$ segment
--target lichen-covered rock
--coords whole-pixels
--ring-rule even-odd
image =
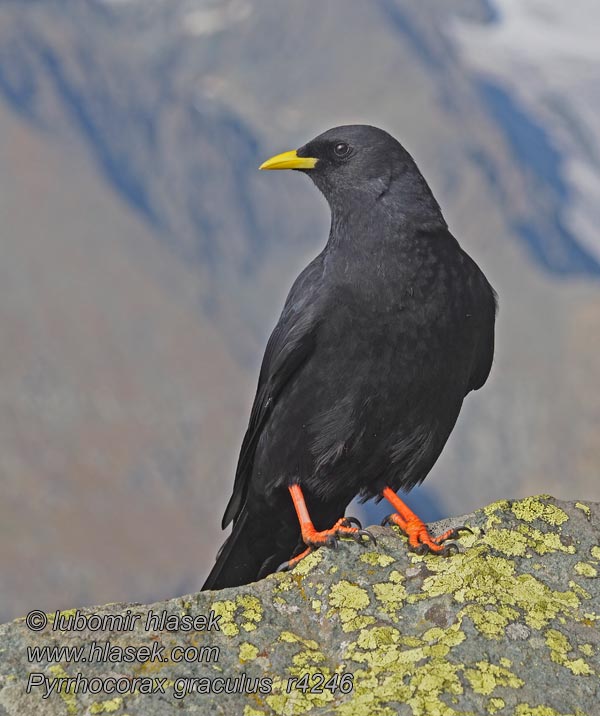
[[[187,713],[256,716],[271,714],[443,716],[447,715],[586,716],[600,712],[600,504],[561,503],[545,495],[518,501],[495,503],[463,519],[475,532],[460,539],[461,552],[447,559],[408,553],[405,539],[392,528],[373,528],[378,544],[365,547],[344,540],[336,550],[319,549],[288,574],[278,574],[246,587],[203,593],[148,606],[119,604],[49,616],[48,625],[36,634],[21,619],[0,628],[0,714],[149,716]],[[36,662],[28,646],[82,647],[81,653],[54,655],[59,660]],[[140,614],[133,631],[124,620],[121,631],[94,631],[103,615],[118,614],[123,618]],[[144,624],[149,612],[159,617],[165,610],[172,622]],[[125,647],[149,647],[132,655],[138,660],[128,664]],[[72,631],[76,617],[88,627],[83,631]],[[197,618],[192,631],[182,615]],[[433,526],[440,530],[459,520]]]

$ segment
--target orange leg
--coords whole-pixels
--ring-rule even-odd
[[[384,519],[383,524],[391,522],[399,527],[407,535],[410,549],[420,554],[431,552],[447,556],[454,551],[458,552],[458,546],[453,542],[443,544],[446,540],[457,538],[462,530],[471,531],[468,527],[461,526],[447,531],[440,535],[435,537],[430,534],[426,525],[396,494],[391,488],[387,487],[381,493],[392,505],[397,511]]]
[[[337,547],[337,541],[343,536],[349,537],[361,543],[364,535],[375,542],[375,538],[367,531],[362,529],[359,521],[352,517],[348,518],[344,517],[338,520],[331,529],[319,531],[314,527],[300,486],[295,484],[288,487],[299,520],[303,542],[307,545],[307,549],[280,566],[277,571],[281,571],[292,568],[305,556],[320,546]],[[358,526],[352,526],[353,523]]]

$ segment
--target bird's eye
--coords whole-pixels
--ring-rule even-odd
[[[336,156],[341,158],[345,157],[349,154],[351,149],[349,145],[345,143],[341,142],[334,145],[334,152]]]

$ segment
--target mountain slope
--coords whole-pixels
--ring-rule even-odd
[[[408,147],[430,183],[455,234],[483,268],[500,295],[497,356],[489,385],[468,399],[456,430],[425,486],[443,511],[460,514],[495,498],[540,492],[599,499],[600,429],[600,288],[593,213],[596,172],[593,148],[600,132],[590,118],[558,122],[567,104],[551,107],[547,82],[561,74],[551,96],[581,96],[580,62],[525,73],[500,5],[479,2],[331,0],[307,13],[305,2],[168,0],[7,4],[0,7],[0,171],[2,356],[0,372],[2,442],[0,524],[1,607],[6,617],[38,607],[122,599],[150,599],[199,585],[221,539],[219,525],[265,342],[294,276],[327,239],[329,212],[307,179],[292,173],[275,178],[255,171],[262,158],[299,145],[330,125],[359,121],[386,127]],[[161,528],[174,537],[160,550],[145,551],[146,539]],[[577,126],[588,139],[574,150]],[[596,56],[585,56],[590,74]],[[116,543],[132,545],[117,555]],[[24,560],[36,567],[25,574]]]

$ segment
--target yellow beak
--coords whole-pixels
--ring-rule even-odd
[[[303,169],[310,169],[314,168],[318,160],[310,157],[299,157],[296,151],[292,150],[274,156],[263,163],[259,168],[260,170]]]

